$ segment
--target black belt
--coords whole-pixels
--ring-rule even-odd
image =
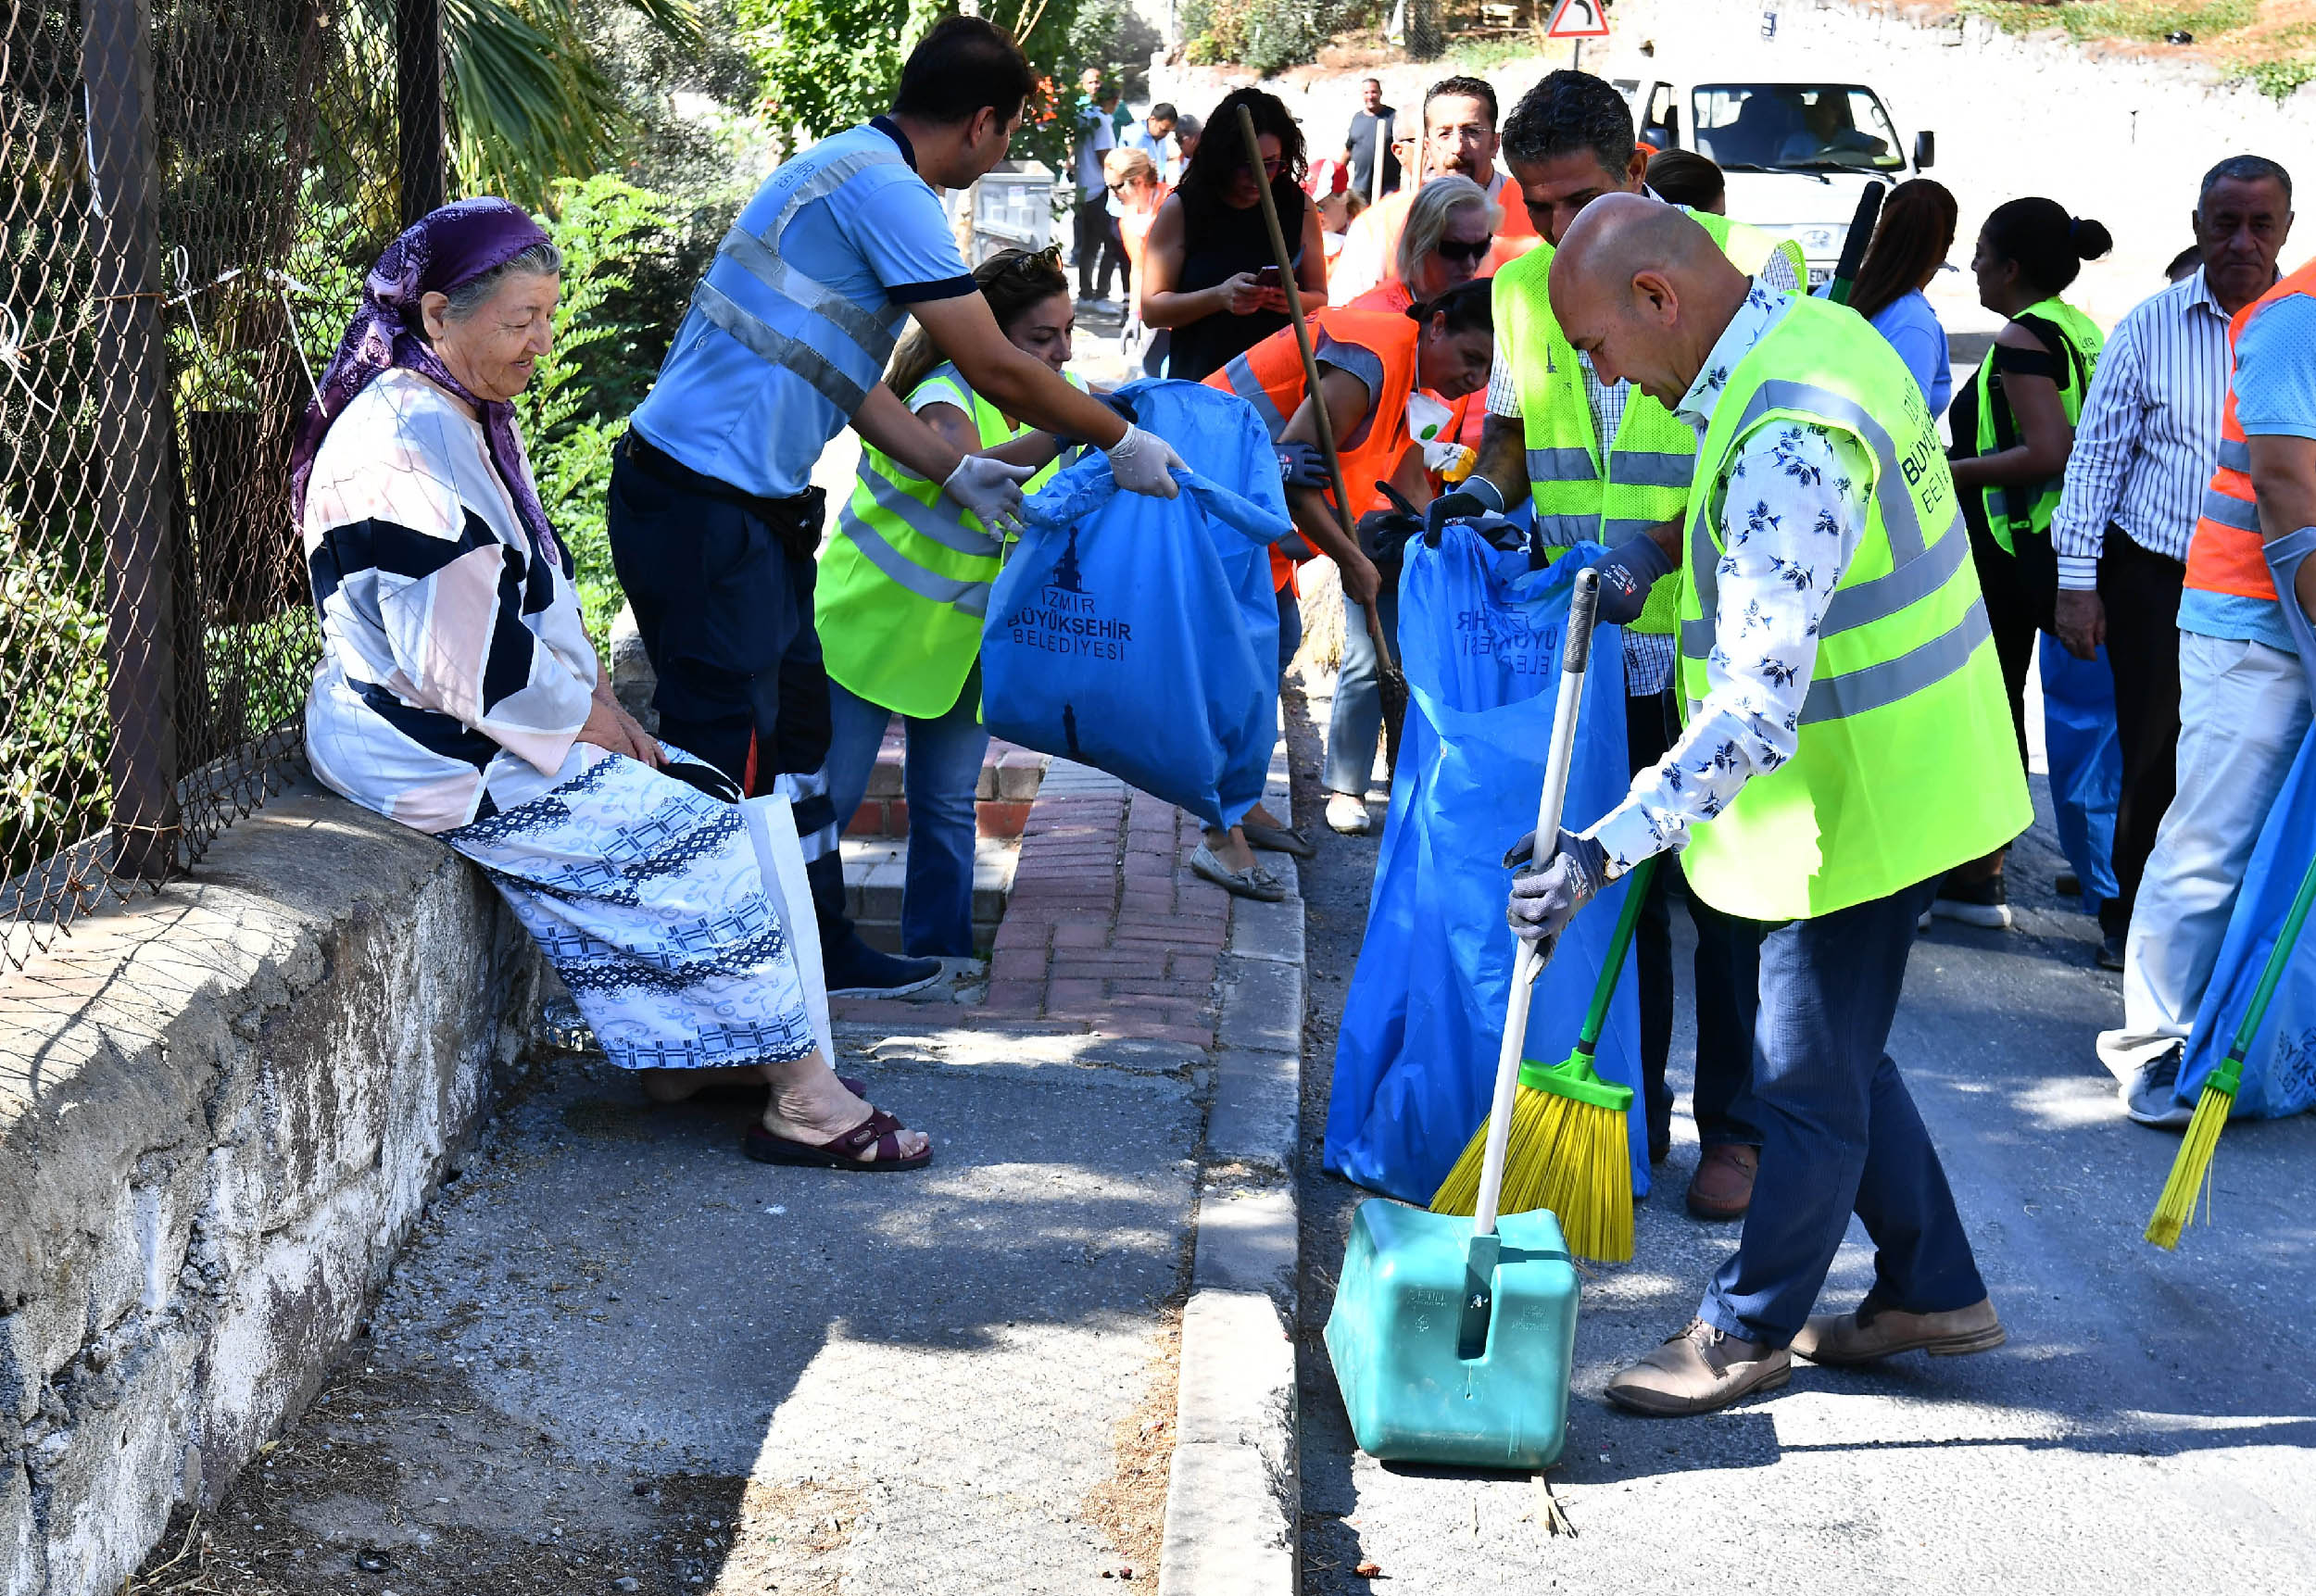
[[[719,479],[694,471],[647,440],[631,425],[619,445],[631,463],[668,485],[734,505],[766,523],[791,555],[809,559],[816,553],[824,517],[825,491],[814,485],[789,498],[774,498],[752,495]]]

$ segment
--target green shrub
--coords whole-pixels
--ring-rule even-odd
[[[1290,68],[1314,60],[1322,39],[1315,18],[1307,0],[1256,0],[1249,8],[1244,29],[1243,64],[1266,77],[1275,76]]]

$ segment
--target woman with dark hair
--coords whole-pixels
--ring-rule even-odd
[[[1661,150],[1650,157],[1645,175],[1646,185],[1663,200],[1697,211],[1726,216],[1726,182],[1720,167],[1709,157],[1684,148]]]
[[[884,1172],[922,1167],[933,1155],[928,1138],[873,1107],[833,1073],[816,1040],[791,937],[814,933],[784,922],[726,782],[645,731],[620,708],[581,620],[572,556],[555,533],[527,462],[512,405],[551,347],[561,258],[538,223],[507,200],[478,197],[439,208],[411,226],[380,258],[304,421],[291,461],[293,495],[323,641],[308,701],[305,735],[312,771],[334,792],[440,840],[480,865],[560,974],[612,1065],[636,1072],[650,1096],[677,1098],[716,1079],[769,1084],[771,1100],[743,1146],[758,1161]]]
[[[988,590],[1002,564],[1001,538],[906,466],[874,446],[863,448],[854,488],[818,561],[814,615],[829,682],[832,738],[825,769],[836,814],[849,817],[862,803],[887,727],[896,713],[905,727],[904,779],[911,836],[901,915],[902,953],[913,957],[966,957],[974,953],[972,907],[976,830],[975,790],[989,736],[980,719],[979,645]],[[921,327],[913,327],[896,348],[885,380],[913,413],[960,452],[1040,470],[1024,486],[1033,492],[1051,473],[1063,447],[1051,434],[1035,431],[976,391]],[[1074,328],[1074,307],[1057,250],[1001,249],[975,268],[972,275],[1007,340],[1066,379]]]
[[[1951,405],[1953,476],[1970,533],[1972,553],[2008,691],[2022,765],[2026,759],[2024,689],[2036,632],[2053,627],[2058,572],[2049,533],[2079,418],[2105,337],[2098,327],[2059,296],[2077,279],[2083,261],[2103,258],[2113,245],[2108,230],[2096,220],[2074,218],[2052,199],[2031,196],[1997,206],[1981,230],[1972,262],[1982,305],[2008,318],[1987,357]],[[1931,912],[1982,926],[2009,926],[2002,876],[2004,849],[1949,873]]]
[[[1200,381],[1289,323],[1284,286],[1262,275],[1277,265],[1261,207],[1260,182],[1268,184],[1293,260],[1297,283],[1309,303],[1325,303],[1327,280],[1325,246],[1316,210],[1303,191],[1307,161],[1301,129],[1279,98],[1251,87],[1227,94],[1208,120],[1209,132],[1189,157],[1175,192],[1158,210],[1144,246],[1146,265],[1139,286],[1141,319],[1152,329],[1172,329],[1169,376]],[[1252,112],[1262,158],[1258,173],[1248,159],[1237,116],[1241,105]]]
[[[1953,195],[1935,181],[1917,179],[1896,185],[1887,197],[1847,303],[1876,328],[1901,356],[1929,402],[1933,418],[1944,413],[1952,396],[1947,336],[1923,292],[1945,261],[1956,237],[1958,211]]]

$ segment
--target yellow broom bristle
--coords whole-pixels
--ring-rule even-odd
[[[2167,1182],[2145,1233],[2146,1240],[2171,1250],[2176,1248],[2184,1226],[2193,1220],[2197,1194],[2203,1194],[2206,1221],[2209,1218],[2209,1175],[2218,1141],[2232,1107],[2233,1096],[2209,1086],[2202,1092]]]
[[[1618,1112],[1524,1086],[1516,1092],[1499,1212],[1513,1214],[1544,1208],[1556,1215],[1573,1254],[1603,1262],[1626,1262],[1633,1256],[1632,1189],[1624,1115]],[[1484,1121],[1441,1185],[1429,1206],[1433,1213],[1468,1215],[1475,1212],[1488,1125]]]

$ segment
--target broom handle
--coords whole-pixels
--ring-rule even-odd
[[[2266,962],[2251,1000],[2236,1029],[2227,1053],[2215,1076],[2226,1077],[2222,1088],[2232,1098],[2240,1083],[2242,1064],[2270,1005],[2316,898],[2316,859],[2311,859],[2309,869],[2305,872],[2283,927]]]
[[[1280,271],[1290,319],[1296,335],[1322,454],[1335,497],[1336,514],[1346,536],[1352,536],[1348,508],[1350,501],[1330,418],[1324,403],[1319,369],[1293,265],[1260,151],[1259,137],[1250,108],[1242,103],[1238,108],[1239,123],[1260,198],[1259,202],[1275,258]],[[1376,648],[1381,675],[1398,672],[1375,599],[1363,602],[1363,616]]]
[[[1534,848],[1541,860],[1558,834],[1571,768],[1597,599],[1598,574],[1589,570],[1578,572],[1570,609],[1545,773],[1538,809]],[[1495,1230],[1516,1090],[1534,983],[1544,961],[1532,942],[1516,939],[1517,953],[1498,1061],[1475,1212],[1474,1236],[1486,1238]]]
[[[1627,876],[1630,883],[1613,936],[1583,1022],[1575,1050],[1589,1060],[1595,1051],[1658,860],[1654,854],[1641,862]]]

